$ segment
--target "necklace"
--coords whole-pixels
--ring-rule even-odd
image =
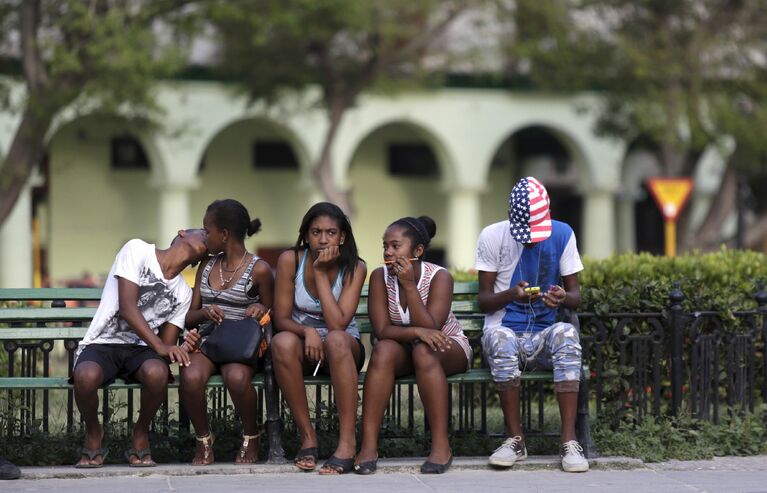
[[[223,275],[224,270],[223,265],[223,258],[220,259],[219,266],[219,276],[222,286],[230,283],[234,278],[237,271],[241,268],[248,253],[246,249],[243,255],[240,262],[236,268],[232,271],[226,271],[228,272],[232,272],[231,276],[226,280]]]

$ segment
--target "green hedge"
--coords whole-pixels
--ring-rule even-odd
[[[685,297],[684,308],[689,311],[718,311],[727,318],[731,318],[731,311],[754,309],[757,305],[754,297],[760,283],[767,283],[767,255],[757,252],[722,249],[718,252],[702,254],[694,253],[671,258],[646,254],[622,254],[599,260],[584,258],[584,269],[579,276],[582,292],[582,303],[577,311],[602,313],[615,312],[660,312],[669,307],[669,295],[678,280]],[[455,281],[477,281],[476,271],[453,271]]]

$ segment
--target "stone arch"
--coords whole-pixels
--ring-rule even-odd
[[[356,213],[355,232],[362,255],[370,259],[381,258],[381,236],[387,225],[400,217],[426,215],[431,216],[437,223],[438,233],[427,254],[429,260],[445,264],[447,213],[447,187],[454,179],[454,167],[447,149],[440,139],[428,129],[410,120],[393,119],[382,123],[366,132],[363,137],[357,140],[357,147],[349,159],[346,174]]]
[[[592,172],[589,167],[584,149],[572,134],[563,129],[548,123],[525,122],[524,125],[515,125],[499,140],[491,157],[487,175],[488,191],[483,198],[481,209],[484,224],[490,223],[506,216],[508,192],[520,177],[531,175],[535,176],[543,182],[549,191],[552,204],[552,217],[571,224],[578,238],[582,229],[583,221],[583,194],[588,188]]]
[[[247,240],[248,247],[263,257],[274,266],[278,253],[293,243],[300,220],[313,196],[310,180],[311,158],[300,136],[289,127],[260,116],[232,119],[212,133],[200,153],[201,157],[196,169],[199,186],[191,198],[190,214],[193,224],[201,223],[208,204],[217,199],[233,198],[245,205],[252,217],[260,217],[264,229],[256,236]],[[283,153],[289,151],[295,160],[295,167],[279,167],[273,160],[270,166],[264,166],[264,161],[256,162],[257,147],[266,144]]]
[[[156,190],[152,185],[162,166],[150,124],[144,120],[129,120],[118,115],[93,113],[60,119],[47,135],[48,167],[46,173],[47,203],[42,208],[41,227],[46,249],[49,276],[54,285],[78,278],[86,272],[105,277],[116,252],[129,238],[141,238],[151,242],[162,241],[156,237],[155,219],[158,202]],[[121,168],[113,166],[112,154],[113,138],[127,135],[136,138],[147,160],[148,168]],[[71,248],[80,244],[83,248]]]

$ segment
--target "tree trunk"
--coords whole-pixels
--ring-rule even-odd
[[[345,114],[350,105],[346,102],[346,98],[336,98],[328,102],[328,113],[329,125],[325,134],[321,154],[312,171],[314,177],[326,200],[339,206],[351,219],[354,213],[350,192],[339,189],[333,175],[333,167],[332,150],[338,130]]]
[[[714,198],[710,206],[705,219],[702,224],[682,250],[695,249],[704,250],[710,250],[718,246],[717,235],[719,235],[723,227],[725,222],[734,210],[737,198],[737,179],[736,174],[732,166],[728,163],[722,176],[719,189]]]
[[[767,244],[767,213],[763,213],[756,218],[754,223],[748,225],[745,237],[745,248],[756,250],[763,250]]]
[[[39,164],[45,152],[45,135],[49,128],[55,112],[41,110],[31,99],[28,103],[4,161],[0,170],[0,225],[4,222],[12,211],[22,189],[28,181],[35,166]]]

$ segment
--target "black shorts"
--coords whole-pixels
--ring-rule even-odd
[[[147,346],[128,344],[89,344],[83,350],[77,359],[75,369],[84,362],[96,362],[102,369],[104,378],[102,384],[102,388],[114,382],[117,377],[131,383],[139,382],[134,378],[135,373],[146,361],[154,359],[160,360],[167,365],[167,361],[157,354],[154,350]]]
[[[360,355],[359,359],[355,363],[357,368],[357,372],[360,372],[364,365],[366,356],[366,350],[364,345],[360,339],[355,337],[355,339],[360,349]],[[310,365],[304,364],[304,375],[311,375],[316,365]],[[329,370],[322,364],[318,372],[319,374],[329,375]]]

